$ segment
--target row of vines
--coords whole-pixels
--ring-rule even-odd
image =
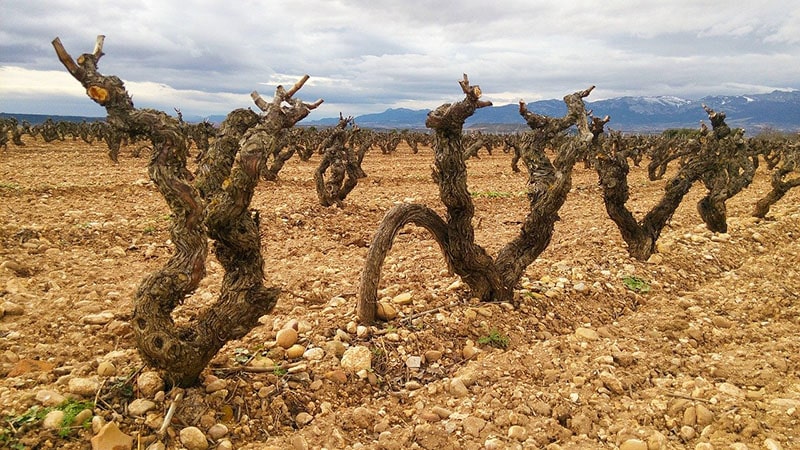
[[[459,82],[464,99],[431,110],[424,125],[432,132],[402,131],[380,132],[358,128],[352,117],[340,116],[337,126],[321,129],[293,127],[324,101],[307,102],[294,98],[309,77],[302,77],[290,90],[278,85],[271,100],[254,91],[251,96],[260,113],[244,108],[232,111],[217,128],[207,122],[191,124],[158,110],[136,108],[120,78],[101,74],[96,67],[102,55],[103,37],[99,35],[94,50],[73,60],[56,37],[53,43],[60,62],[85,87],[88,96],[108,111],[105,122],[66,123],[50,121],[34,127],[8,118],[0,122],[0,145],[24,146],[24,135],[41,136],[45,141],[62,140],[106,141],[111,159],[116,161],[123,146],[150,153],[148,173],[172,211],[174,253],[162,268],[144,278],[135,295],[132,322],[138,350],[148,364],[165,372],[166,378],[177,386],[190,386],[225,343],[245,336],[277,303],[280,290],[265,285],[257,212],[249,207],[259,180],[276,180],[283,165],[294,156],[306,161],[319,154],[314,186],[321,206],[341,206],[360,180],[367,176],[360,165],[369,153],[393,154],[403,140],[414,153],[429,147],[433,149],[433,175],[445,213],[424,204],[403,203],[389,210],[373,234],[360,280],[357,309],[359,321],[371,324],[381,319],[377,293],[384,262],[400,229],[411,223],[428,230],[439,245],[449,269],[460,276],[475,298],[514,303],[514,291],[528,266],[548,247],[561,209],[570,191],[572,170],[577,163],[596,170],[606,210],[618,229],[632,257],[646,261],[655,251],[659,236],[690,189],[700,183],[707,191],[697,206],[700,218],[714,233],[727,231],[726,201],[748,187],[762,162],[770,170],[772,190],[754,205],[753,215],[764,218],[771,206],[800,182],[796,169],[799,141],[789,137],[745,137],[742,130],[729,128],[724,113],[704,106],[711,126],[653,136],[629,135],[607,130],[612,118],[596,116],[584,105],[594,86],[563,97],[568,111],[562,118],[533,113],[522,100],[518,111],[530,130],[512,135],[464,132],[464,122],[478,109],[491,105],[465,74]],[[467,160],[498,149],[510,155],[510,171],[526,170],[528,210],[516,236],[492,256],[475,240],[473,199],[467,187]],[[176,325],[171,312],[195,290],[205,274],[209,248],[226,272],[216,303],[188,324]],[[647,164],[648,177],[655,182],[668,176],[662,197],[640,218],[627,205],[629,194],[628,177],[631,165]],[[192,144],[196,149],[196,171],[190,171],[187,162]]]

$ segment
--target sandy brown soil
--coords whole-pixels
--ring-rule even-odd
[[[262,182],[252,206],[259,209],[268,283],[285,291],[275,311],[241,341],[230,342],[207,369],[201,386],[186,390],[165,437],[150,448],[192,448],[178,437],[183,428],[197,427],[205,434],[210,448],[269,449],[489,449],[520,448],[727,449],[800,449],[800,280],[798,276],[800,217],[797,192],[790,192],[764,221],[748,217],[752,208],[769,186],[762,166],[753,185],[729,201],[729,234],[708,233],[694,209],[703,187],[695,186],[658,242],[660,252],[646,264],[629,258],[616,228],[604,212],[595,172],[578,167],[550,247],[529,267],[518,293],[522,306],[478,303],[446,268],[435,243],[421,228],[407,227],[398,238],[384,269],[381,296],[395,301],[401,315],[386,326],[358,329],[354,313],[359,276],[372,233],[386,211],[398,202],[420,202],[442,211],[432,180],[430,149],[414,155],[402,145],[395,155],[368,154],[363,166],[367,174],[341,209],[319,207],[311,178],[317,161],[290,160],[276,183]],[[144,276],[164,263],[170,254],[168,209],[145,173],[146,160],[123,148],[119,166],[108,162],[103,146],[71,142],[47,144],[28,138],[28,145],[0,152],[0,387],[1,447],[84,449],[101,423],[114,422],[142,448],[151,445],[176,392],[148,392],[142,375],[151,375],[136,353],[130,329],[133,291]],[[526,209],[523,175],[511,172],[509,155],[498,153],[469,161],[469,187],[475,196],[477,241],[494,253],[515,234]],[[94,427],[75,427],[65,439],[41,421],[22,425],[17,419],[33,406],[49,406],[63,397],[96,401]],[[192,298],[176,311],[176,321],[187,321],[214,298],[222,273],[210,257],[208,275]],[[660,194],[664,184],[648,182],[642,169],[633,169],[631,203],[640,217]],[[359,376],[340,367],[341,351],[359,346],[370,349],[372,368]],[[292,360],[275,343],[276,333],[288,324],[296,326],[305,355]],[[635,293],[622,282],[632,275],[649,282],[650,292]],[[510,339],[505,349],[481,343],[490,335]],[[270,361],[284,368],[259,372],[254,367],[271,366]]]

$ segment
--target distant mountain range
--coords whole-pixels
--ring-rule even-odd
[[[777,90],[770,93],[733,96],[709,96],[696,100],[691,100],[668,96],[646,97],[622,97],[585,103],[595,116],[602,117],[608,115],[612,118],[606,129],[640,133],[655,133],[672,128],[697,128],[701,121],[709,122],[702,104],[726,113],[728,125],[745,129],[748,135],[752,136],[765,129],[771,129],[789,132],[800,131],[800,90],[786,91]],[[518,105],[513,104],[479,109],[465,124],[465,128],[490,132],[509,132],[522,131],[527,128],[518,111]],[[416,110],[397,108],[374,114],[368,114],[355,117],[355,123],[364,128],[425,130],[425,120],[429,110]],[[548,116],[563,116],[566,112],[566,107],[562,100],[553,99],[528,103],[528,110]],[[37,124],[50,117],[57,121],[62,120],[77,121],[98,119],[82,117],[12,114],[0,113],[0,117],[11,116]],[[339,118],[326,118],[315,120],[304,120],[301,125],[306,126],[325,127],[335,125]],[[219,124],[225,116],[185,116],[186,121],[198,122],[206,119]]]
[[[734,96],[708,96],[698,100],[691,100],[668,96],[648,97],[622,97],[604,100],[586,102],[587,109],[592,110],[594,115],[601,117],[608,115],[612,118],[606,128],[631,132],[654,133],[673,128],[697,128],[702,120],[708,124],[707,115],[701,106],[705,104],[717,111],[725,112],[729,126],[744,128],[752,136],[765,129],[773,129],[783,131],[800,131],[800,91],[776,91],[770,93]],[[506,105],[479,109],[465,124],[465,128],[499,132],[524,131],[527,127],[518,112],[518,105]],[[354,120],[360,127],[382,129],[423,129],[428,110],[389,109],[382,113],[358,116]],[[562,100],[546,100],[528,103],[528,110],[548,116],[563,116],[566,112],[566,107]],[[335,124],[338,118],[304,121],[305,126],[327,126]]]

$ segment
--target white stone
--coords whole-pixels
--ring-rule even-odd
[[[57,392],[46,390],[42,390],[37,392],[35,399],[44,406],[49,407],[57,406],[63,403],[66,399],[66,397]]]
[[[64,411],[58,410],[53,410],[46,414],[43,420],[42,425],[45,429],[56,430],[62,427],[63,422],[65,415]]]
[[[69,380],[67,389],[70,393],[87,397],[95,395],[100,387],[100,382],[95,378],[73,378]]]
[[[371,366],[372,354],[369,348],[365,346],[354,346],[347,349],[342,356],[340,363],[343,369],[357,373],[363,370],[370,370]]]
[[[303,357],[305,359],[315,361],[321,360],[324,358],[325,352],[322,348],[315,347],[309,349],[304,352]]]

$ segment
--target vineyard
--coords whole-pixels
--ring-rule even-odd
[[[728,201],[728,233],[709,233],[694,206],[705,193],[701,185],[694,186],[659,239],[659,253],[647,263],[630,257],[617,229],[604,210],[596,171],[578,166],[550,246],[528,269],[516,291],[521,306],[479,302],[447,268],[436,243],[424,229],[409,225],[399,235],[384,266],[379,297],[394,300],[398,316],[384,325],[360,328],[355,313],[359,278],[372,234],[386,212],[399,203],[438,204],[438,190],[430,178],[432,151],[423,145],[416,154],[403,142],[390,155],[372,150],[362,162],[367,175],[340,208],[320,206],[312,179],[320,157],[289,159],[276,182],[261,182],[252,204],[260,213],[266,282],[283,290],[276,307],[250,334],[225,346],[205,371],[200,386],[187,389],[164,442],[177,449],[180,429],[196,425],[204,431],[221,422],[229,431],[214,442],[228,440],[238,448],[343,448],[360,443],[372,448],[483,448],[488,440],[499,448],[544,448],[553,441],[565,448],[611,448],[632,439],[661,443],[650,448],[687,448],[706,441],[721,449],[737,441],[759,449],[768,438],[788,449],[797,444],[798,366],[797,243],[800,215],[794,190],[774,207],[765,221],[750,216],[755,202],[770,190],[769,173],[762,163],[751,186]],[[106,144],[28,139],[25,147],[11,147],[2,154],[2,291],[3,295],[1,410],[6,422],[21,417],[32,407],[54,407],[54,398],[97,399],[96,414],[132,436],[154,437],[175,393],[144,395],[136,381],[149,371],[136,352],[130,324],[133,295],[142,278],[170,258],[170,212],[144,171],[145,155],[135,159],[138,145],[123,146],[117,166],[108,161]],[[475,236],[492,254],[516,233],[525,211],[525,176],[510,169],[511,155],[498,150],[468,160],[469,186],[476,207]],[[75,427],[66,438],[38,423],[15,425],[14,441],[30,448],[87,448],[91,430]],[[209,257],[210,270],[194,296],[176,310],[176,321],[190,321],[215,298],[223,270]],[[645,212],[663,192],[663,182],[650,182],[645,165],[631,170],[632,210]],[[365,379],[341,368],[342,351],[360,346],[370,348],[373,363]],[[278,330],[295,324],[305,357],[289,358],[275,340]],[[128,406],[137,398],[154,402],[153,409],[135,417]],[[523,426],[525,439],[508,438],[512,425]],[[691,419],[699,405],[712,413],[709,419]],[[85,382],[91,393],[77,390]]]
[[[520,102],[520,115],[531,131],[513,136],[462,132],[464,120],[489,103],[465,75],[459,82],[463,99],[430,112],[426,125],[432,133],[364,131],[349,116],[325,131],[294,127],[323,101],[307,103],[297,98],[308,76],[268,97],[252,92],[258,110],[237,109],[219,126],[186,123],[160,111],[135,108],[120,79],[97,72],[103,44],[99,37],[94,51],[73,60],[57,39],[53,43],[64,66],[110,114],[104,123],[30,125],[2,121],[0,259],[0,444],[7,448],[388,449],[620,448],[625,449],[795,448],[800,445],[800,356],[796,233],[800,232],[795,137],[766,134],[750,138],[726,125],[724,112],[706,108],[710,126],[652,136],[624,136],[613,131],[613,118],[595,116],[583,106],[593,87],[564,96],[568,114],[556,118],[537,115]]]

